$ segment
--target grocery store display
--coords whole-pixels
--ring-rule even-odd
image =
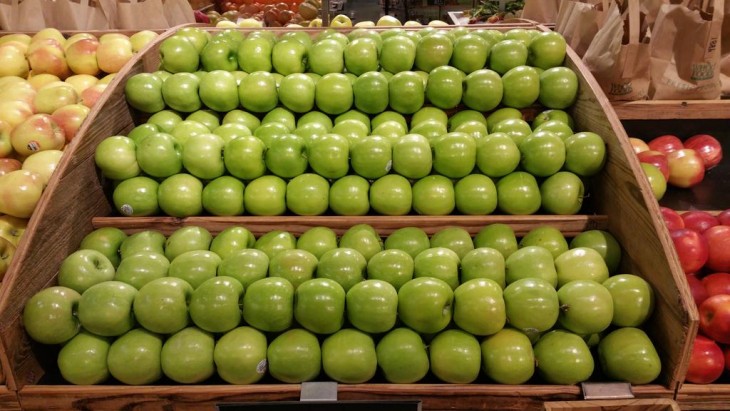
[[[132,107],[153,115],[128,136],[114,136],[98,145],[96,161],[104,176],[120,181],[113,195],[117,211],[128,216],[261,215],[323,215],[404,214],[447,215],[455,211],[467,214],[533,214],[540,210],[550,214],[574,214],[580,212],[585,191],[584,180],[598,173],[605,162],[605,143],[596,133],[574,133],[564,110],[575,100],[578,79],[572,70],[561,66],[566,51],[561,35],[514,29],[503,34],[494,30],[480,30],[457,37],[449,31],[392,29],[381,32],[359,28],[347,34],[324,30],[313,39],[306,32],[272,33],[254,31],[245,36],[227,29],[213,34],[191,29],[166,38],[160,45],[163,72],[137,74],[125,84],[126,99]],[[539,102],[547,109],[532,126],[523,120],[519,109]],[[206,193],[215,191],[226,204],[202,200]],[[209,127],[194,121],[192,117],[203,114],[213,119]],[[351,196],[359,206],[342,206],[340,195]],[[529,48],[514,38],[519,35],[535,37]],[[224,54],[215,60],[205,52],[215,46]],[[490,48],[503,49],[504,58],[494,53],[488,61]],[[485,66],[501,66],[503,77]],[[448,116],[459,104],[469,109]],[[207,71],[190,74],[201,65]],[[181,189],[188,193],[183,206]],[[517,62],[511,55],[523,51]],[[395,72],[377,71],[382,66]]]
[[[295,0],[277,1],[263,0],[259,1],[239,0],[232,0],[219,3],[215,10],[208,11],[206,15],[212,25],[225,28],[230,27],[280,27],[293,25],[307,27],[317,27],[322,25],[320,13],[323,4],[318,0]]]
[[[65,344],[57,362],[66,381],[76,384],[99,384],[111,376],[128,385],[140,380],[138,366],[146,367],[144,383],[153,383],[164,375],[180,384],[206,381],[215,372],[228,383],[243,384],[258,382],[268,370],[266,352],[294,351],[306,340],[313,356],[304,372],[285,372],[276,365],[270,376],[285,382],[301,382],[319,378],[320,367],[326,377],[344,383],[364,383],[375,377],[378,365],[386,381],[415,383],[426,377],[429,368],[437,379],[450,383],[470,383],[482,373],[496,382],[526,383],[534,373],[525,369],[520,380],[504,379],[500,352],[511,353],[509,338],[519,345],[524,337],[534,346],[535,369],[546,382],[571,385],[591,378],[596,361],[588,348],[597,344],[601,367],[612,378],[643,384],[653,382],[662,368],[652,344],[638,328],[650,318],[654,304],[653,290],[642,278],[631,274],[610,273],[605,259],[620,258],[621,248],[610,234],[601,230],[586,231],[569,240],[552,226],[534,228],[519,241],[507,224],[485,226],[474,238],[460,227],[445,227],[429,237],[418,227],[404,227],[384,241],[369,224],[354,225],[338,238],[327,227],[312,227],[297,239],[287,231],[273,230],[256,238],[245,227],[233,226],[213,237],[203,226],[186,226],[166,237],[152,229],[128,235],[113,227],[101,228],[86,235],[82,248],[63,259],[57,285],[43,290],[30,299],[24,309],[24,326],[32,338],[44,344]],[[151,343],[162,346],[148,359],[157,366],[118,363],[118,350],[139,350]],[[116,270],[104,253],[109,253],[111,236],[122,257]],[[306,250],[313,238],[323,235],[331,240],[321,243],[318,257]],[[409,375],[393,375],[395,367],[406,362],[417,368]],[[516,243],[519,247],[508,253],[483,244]],[[403,243],[426,240],[412,258]],[[617,348],[614,338],[632,345]],[[553,259],[554,242],[563,244]],[[632,358],[633,366],[627,369],[624,358]],[[394,350],[408,358],[394,358]],[[488,349],[502,339],[504,345]],[[105,355],[109,370],[102,366]]]
[[[57,29],[47,28],[32,35],[20,33],[8,34],[0,37],[0,57],[3,63],[0,69],[0,186],[0,212],[7,221],[13,221],[16,232],[21,232],[28,222],[20,220],[30,218],[45,188],[63,153],[64,147],[74,139],[78,130],[99,97],[113,77],[130,58],[158,35],[153,31],[142,31],[130,36],[120,33],[109,33],[99,36],[89,33],[77,33],[66,37]],[[0,279],[4,275],[18,242],[4,245],[0,267]]]

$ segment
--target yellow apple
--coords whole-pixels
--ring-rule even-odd
[[[380,17],[378,21],[376,22],[376,26],[382,27],[387,26],[402,26],[402,23],[396,17],[389,15],[385,15],[381,17]]]
[[[80,40],[85,39],[89,39],[98,41],[98,38],[94,35],[90,33],[84,32],[82,33],[77,33],[70,36],[66,41],[64,45],[64,50],[68,50],[69,47],[74,43]]]
[[[15,34],[10,34],[0,37],[0,45],[6,42],[15,41],[22,43],[26,45],[29,45],[32,39],[30,35],[23,33],[13,33]]]
[[[354,27],[375,27],[375,22],[371,21],[367,20],[369,21],[360,21],[354,24]]]
[[[19,218],[6,215],[0,215],[0,237],[9,241],[12,245],[17,246],[23,233],[24,233],[28,223],[28,219]]]
[[[133,52],[137,53],[143,48],[154,40],[159,34],[153,31],[149,30],[142,30],[130,36],[130,40],[132,45]]]
[[[3,238],[0,238],[0,280],[2,280],[7,271],[16,250],[16,247],[7,240]]]
[[[308,27],[322,27],[322,25],[323,23],[321,18],[315,18],[310,21]]]
[[[110,73],[100,79],[99,80],[97,84],[109,84],[114,78],[116,74],[117,73]]]
[[[39,31],[33,35],[31,39],[31,43],[33,43],[45,39],[55,39],[59,45],[63,46],[66,41],[66,39],[62,33],[58,29],[52,28],[44,28]]]
[[[250,28],[254,28],[263,27],[263,21],[252,18],[244,18],[246,19],[239,20],[237,24],[235,23],[231,26],[225,25],[225,20],[220,21],[217,25],[217,27],[235,27]]]
[[[30,68],[25,56],[24,51],[10,43],[6,43],[0,46],[0,76],[10,76],[27,77]]]
[[[37,74],[29,76],[28,81],[31,85],[37,92],[41,88],[48,84],[56,82],[61,81],[58,77],[52,74],[48,73],[44,73],[42,74]]]
[[[352,22],[350,18],[346,15],[342,14],[339,14],[333,18],[330,22],[330,27],[352,27]]]
[[[97,61],[97,51],[101,43],[96,38],[85,38],[83,39],[79,39],[69,46],[66,47],[66,58],[69,68],[76,74],[88,74],[94,76],[98,75],[101,70]]]
[[[422,25],[419,21],[409,20],[402,25],[405,27],[415,27],[422,26]]]
[[[93,75],[85,74],[78,74],[68,77],[65,82],[73,86],[76,91],[79,95],[86,89],[98,83],[99,79]]]
[[[441,20],[432,20],[427,24],[430,26],[446,26],[450,25],[448,23]]]
[[[119,38],[109,39],[100,43],[96,51],[96,56],[99,68],[106,73],[118,73],[124,65],[133,57],[132,44],[128,37],[124,36],[124,38]]]
[[[64,152],[60,150],[44,150],[32,154],[25,159],[21,169],[36,172],[41,178],[44,185],[47,185],[53,172],[54,172]]]
[[[99,37],[99,42],[102,43],[109,41],[118,40],[129,40],[128,36],[122,33],[106,33]]]

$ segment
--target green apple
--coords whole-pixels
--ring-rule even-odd
[[[202,204],[205,211],[211,215],[220,216],[233,216],[242,215],[244,211],[243,204],[244,183],[238,179],[231,176],[221,176],[207,183],[203,189],[202,194]]]
[[[208,32],[199,27],[192,26],[190,27],[185,27],[181,28],[175,32],[174,36],[187,38],[191,42],[193,43],[198,53],[200,53],[204,47],[211,38],[211,33]]]
[[[510,69],[502,75],[503,89],[503,93],[502,104],[508,107],[521,109],[529,106],[537,101],[541,90],[541,76],[535,68],[529,66],[521,65]],[[557,109],[562,107],[553,107]]]
[[[124,239],[119,248],[119,252],[122,260],[139,252],[153,252],[164,255],[164,249],[166,241],[165,235],[158,231],[154,230],[144,230],[133,234]]]
[[[315,122],[311,122],[302,124],[294,130],[294,134],[302,138],[307,142],[314,137],[326,134],[330,131],[326,126],[320,123]]]
[[[460,269],[460,282],[463,283],[475,279],[489,279],[493,281],[502,289],[506,286],[505,273],[505,258],[499,251],[493,248],[485,247],[479,247],[468,252],[461,258]]]
[[[127,135],[127,137],[133,140],[135,144],[139,141],[144,137],[150,134],[156,133],[162,131],[156,124],[148,123],[142,123],[131,130]]]
[[[329,73],[342,73],[345,67],[344,52],[345,47],[338,41],[334,39],[323,39],[313,44],[309,51],[307,61],[310,71],[322,76]]]
[[[562,140],[566,141],[566,139],[574,134],[574,132],[570,126],[566,122],[562,120],[550,120],[543,122],[537,126],[533,126],[533,132],[537,132],[543,130],[551,132],[559,136]]]
[[[482,369],[485,375],[496,382],[502,384],[523,384],[530,380],[534,373],[535,362],[531,340],[526,335],[517,330],[510,328],[505,328],[481,341],[482,361]]]
[[[380,251],[374,255],[368,260],[367,269],[367,279],[387,281],[391,285],[397,290],[404,284],[413,278],[414,270],[414,263],[413,258],[405,251],[398,249],[390,249]]]
[[[603,230],[590,230],[580,233],[570,241],[570,248],[585,247],[591,248],[599,252],[605,261],[610,273],[615,273],[618,268],[621,261],[621,246],[612,234]]]
[[[107,363],[107,357],[111,343],[109,339],[95,335],[86,331],[82,331],[65,344],[58,353],[57,364],[63,378],[69,383],[79,385],[92,385],[102,383],[108,379],[110,375]]]
[[[107,356],[107,364],[110,374],[121,383],[129,385],[147,385],[152,384],[159,380],[163,374],[161,364],[161,353],[163,342],[161,336],[141,328],[136,328],[119,337],[111,344]]]
[[[510,119],[523,120],[523,116],[521,111],[515,108],[509,107],[502,107],[496,110],[495,110],[487,116],[486,121],[487,126],[489,133],[495,132],[494,127],[501,122]],[[532,130],[529,124],[527,124],[527,128],[528,127]]]
[[[235,42],[219,37],[210,41],[205,45],[200,53],[200,64],[204,70],[210,72],[216,70],[224,70],[230,72],[235,71],[239,69],[237,54],[238,48],[240,42]]]
[[[353,216],[362,215],[366,215],[370,209],[369,195],[370,183],[364,178],[357,175],[348,175],[337,180],[330,186],[329,195],[329,206],[333,213],[337,215],[349,215]]]
[[[464,79],[464,88],[462,97],[462,101],[465,106],[471,109],[485,112],[495,109],[501,102],[503,95],[503,83],[499,74],[493,70],[487,69],[478,69],[469,73]]]
[[[294,286],[287,280],[280,277],[271,277],[258,280],[249,285],[243,298],[243,318],[246,323],[259,330],[267,332],[279,332],[288,329],[292,322],[294,314]]]
[[[554,174],[543,181],[540,187],[542,203],[542,207],[547,213],[565,215],[578,214],[581,210],[585,194],[585,188],[583,182],[576,174],[566,171],[561,171]]]
[[[134,299],[133,306],[134,315],[138,323],[149,331],[162,334],[173,334],[185,328],[189,324],[188,303],[193,292],[192,286],[182,279],[170,277],[163,277],[151,281],[140,288]]]
[[[190,317],[194,324],[205,331],[216,333],[224,333],[237,327],[241,320],[241,313],[239,305],[243,295],[244,289],[240,282],[233,277],[217,276],[204,281],[193,291],[188,306]]]
[[[557,271],[558,287],[575,280],[591,280],[602,283],[609,278],[609,272],[604,260],[596,250],[585,247],[578,247],[566,251],[555,258],[555,267]]]
[[[249,182],[244,192],[244,208],[250,215],[282,215],[286,210],[286,182],[278,176],[272,175],[264,175]]]
[[[407,326],[417,332],[429,334],[441,331],[452,321],[453,288],[443,280],[431,277],[422,277],[412,279],[400,287],[398,291],[398,311],[399,319]]]
[[[335,115],[343,113],[347,111],[352,107],[354,99],[353,85],[349,78],[341,73],[330,73],[323,76],[315,85],[315,103],[318,109],[326,114]]]
[[[515,171],[500,179],[497,183],[498,208],[502,211],[508,214],[519,215],[527,215],[532,214],[539,210],[541,203],[541,198],[539,189],[535,177],[528,173],[523,171]]]
[[[196,46],[188,37],[173,35],[163,40],[159,47],[160,59],[160,68],[171,73],[186,72],[194,72],[198,69],[200,62],[199,51]]]
[[[404,251],[410,255],[413,258],[421,252],[429,248],[430,246],[430,240],[427,234],[419,227],[402,227],[394,231],[384,240],[384,249],[396,249]]]
[[[180,114],[174,111],[167,109],[165,109],[152,114],[147,120],[147,123],[157,126],[161,132],[169,133],[173,129],[175,125],[183,120]]]
[[[387,109],[389,101],[389,82],[385,75],[376,71],[373,71],[360,74],[352,85],[352,89],[354,96],[354,104],[357,109],[365,113],[372,114],[379,114]]]
[[[505,259],[505,267],[506,283],[510,284],[516,281],[527,278],[538,278],[543,280],[555,287],[558,283],[558,276],[554,262],[554,257],[550,250],[541,246],[532,245],[522,246]]]
[[[317,334],[331,334],[339,330],[343,326],[345,315],[345,304],[346,292],[338,282],[325,278],[315,278],[304,282],[295,290],[294,305],[294,317],[301,326],[310,331]]]
[[[268,370],[272,377],[284,383],[300,383],[313,380],[319,376],[321,369],[321,349],[317,337],[309,331],[298,328],[293,328],[278,335],[268,346],[266,356],[268,364]]]
[[[465,228],[459,227],[445,227],[435,232],[430,239],[430,247],[443,247],[455,252],[459,259],[474,248],[472,239],[469,233]]]
[[[89,287],[81,296],[78,302],[78,318],[82,327],[88,331],[101,336],[119,336],[132,329],[136,323],[132,312],[132,304],[137,293],[137,289],[128,284],[117,281],[106,281]]]
[[[388,215],[406,215],[411,211],[412,205],[412,190],[410,182],[402,175],[394,174],[388,174],[376,180],[371,184],[369,196],[372,209],[379,214]]]
[[[403,125],[396,121],[387,121],[380,124],[372,130],[372,135],[381,136],[387,138],[392,142],[396,142],[399,138],[407,133],[407,129]]]
[[[392,329],[396,323],[398,302],[397,290],[388,282],[375,279],[368,279],[354,285],[346,292],[346,309],[348,321],[356,328],[367,333],[383,333]]]
[[[515,143],[519,147],[524,140],[529,136],[533,134],[529,124],[524,120],[520,118],[508,118],[498,122],[491,127],[491,133],[496,133],[505,134],[511,138]],[[548,132],[543,132],[538,135],[544,135]]]
[[[132,107],[145,113],[153,113],[165,109],[165,103],[162,97],[162,89],[163,82],[160,78],[151,73],[139,73],[129,77],[124,86],[125,96],[126,100]]]
[[[502,329],[506,322],[505,304],[502,295],[502,287],[494,281],[486,278],[476,278],[462,283],[454,291],[453,319],[457,326],[463,330],[474,335],[484,336],[494,334]]]
[[[272,230],[259,237],[253,246],[255,249],[263,251],[270,259],[277,253],[287,249],[296,249],[296,240],[293,234],[287,231],[281,230]]]
[[[292,39],[281,39],[274,44],[272,51],[271,58],[273,69],[284,76],[294,73],[301,73],[305,72],[307,55],[307,46],[299,41]]]
[[[99,251],[110,261],[115,268],[118,266],[121,259],[120,254],[120,249],[121,245],[127,237],[126,233],[120,229],[115,227],[103,227],[94,230],[87,234],[82,240],[79,249],[87,249]]]
[[[487,176],[494,178],[502,177],[507,175],[515,170],[519,164],[521,155],[518,147],[514,140],[504,133],[492,133],[483,138],[476,139],[476,165],[481,172]]]
[[[533,128],[537,128],[542,124],[549,121],[553,120],[557,120],[562,122],[572,129],[574,126],[574,121],[571,115],[564,110],[556,109],[547,109],[537,114],[533,120],[532,125]]]
[[[465,133],[457,132],[450,132],[433,140],[431,144],[433,153],[433,168],[439,174],[452,178],[461,178],[471,173],[475,166],[476,162],[476,140],[471,136]]]
[[[290,110],[297,113],[305,113],[313,109],[315,100],[315,81],[305,74],[299,73],[293,73],[284,77],[281,82],[278,89],[278,97],[281,104]]]
[[[572,385],[585,381],[594,373],[594,361],[589,348],[580,336],[563,330],[554,330],[542,336],[534,346],[534,354],[538,372],[548,383]]]
[[[649,283],[641,277],[631,274],[619,274],[610,277],[602,283],[612,295],[614,308],[612,324],[619,327],[637,327],[645,323],[653,312],[655,303],[654,291]]]
[[[279,252],[271,257],[268,272],[268,277],[280,277],[285,279],[293,286],[294,290],[303,282],[312,278],[316,270],[319,258],[310,252],[303,249],[287,249]],[[299,244],[299,240],[297,240],[297,245]]]
[[[371,126],[373,130],[379,126],[383,123],[391,121],[395,121],[401,124],[404,129],[408,131],[408,123],[406,119],[403,114],[390,110],[378,114],[373,117],[370,122]]]
[[[223,380],[231,384],[251,384],[259,381],[265,374],[267,366],[267,340],[265,335],[252,327],[242,326],[229,331],[218,339],[213,350],[213,359],[217,373]]]
[[[532,229],[526,234],[522,238],[519,243],[519,247],[535,246],[539,246],[550,251],[553,257],[556,258],[569,249],[567,241],[560,230],[552,226],[544,225]]]
[[[438,379],[447,383],[466,384],[473,382],[479,375],[481,363],[481,348],[477,338],[466,332],[456,329],[450,329],[442,332],[434,337],[429,346],[429,353],[431,370]]]
[[[330,186],[328,181],[320,175],[312,173],[304,173],[293,178],[287,183],[286,192],[286,200],[287,208],[293,213],[297,215],[322,215],[327,211],[329,204],[329,196]]]
[[[211,131],[203,124],[196,121],[188,120],[183,120],[176,124],[170,132],[169,134],[173,136],[178,143],[184,146],[188,139],[192,136],[211,133]]]
[[[124,180],[139,175],[141,171],[136,159],[136,145],[133,139],[122,136],[113,136],[104,139],[99,144],[95,152],[95,163],[105,177],[115,180]]]
[[[214,70],[203,75],[199,85],[200,100],[204,105],[213,110],[221,112],[226,112],[235,109],[239,106],[238,85],[235,76],[228,71],[220,70]]]
[[[388,383],[409,384],[415,383],[423,379],[429,371],[430,365],[427,349],[420,335],[409,328],[402,327],[394,329],[389,332],[380,339],[376,347],[378,365]]]
[[[182,156],[182,162],[185,169],[194,176],[204,180],[211,180],[223,175],[225,171],[224,159],[222,154],[226,142],[220,137],[211,133],[190,136],[183,147]]]
[[[602,371],[610,378],[620,381],[624,381],[634,384],[647,384],[653,382],[659,375],[662,368],[661,361],[654,345],[645,332],[636,328],[626,327],[616,329],[601,339],[598,346],[598,358]]]
[[[261,120],[261,124],[264,125],[270,123],[278,123],[283,124],[290,133],[296,128],[296,123],[295,114],[291,111],[283,107],[276,107],[265,114]]]
[[[297,239],[296,248],[298,249],[307,251],[314,255],[317,260],[326,252],[337,247],[337,237],[335,232],[329,227],[317,226],[309,229],[302,233]]]
[[[244,227],[238,226],[229,226],[217,234],[212,240],[209,247],[209,250],[215,253],[224,260],[230,256],[236,254],[238,251],[246,249],[256,241],[252,233]]]
[[[307,146],[304,139],[294,134],[282,134],[284,135],[273,136],[267,146],[268,148],[264,155],[267,168],[274,175],[284,178],[291,178],[302,174],[306,171],[308,164],[307,151]]]
[[[63,259],[58,274],[58,285],[70,288],[81,294],[90,287],[101,282],[112,280],[114,277],[115,268],[109,259],[99,251],[88,249],[80,249]]]
[[[330,179],[336,179],[345,176],[349,170],[349,158],[350,150],[349,141],[345,138],[337,134],[325,134],[320,136],[316,136],[308,140],[307,149],[309,165],[313,171],[323,177]]]
[[[475,248],[487,247],[492,248],[500,252],[505,259],[519,248],[514,231],[511,226],[501,223],[494,223],[486,226],[479,231],[473,240]]]
[[[327,337],[322,343],[321,349],[322,361],[322,369],[327,376],[337,382],[351,384],[364,383],[373,378],[377,370],[377,356],[374,341],[370,335],[354,329],[342,329]]]
[[[230,123],[241,124],[245,126],[252,131],[256,129],[260,124],[259,118],[252,114],[246,111],[236,109],[228,112],[224,115],[221,121],[222,126]]]
[[[412,187],[413,203],[413,210],[417,213],[423,215],[449,215],[455,209],[455,191],[453,182],[448,178],[442,175],[430,175],[417,180]]]
[[[158,188],[158,201],[160,209],[167,215],[175,217],[184,217],[193,216],[201,214],[203,210],[202,199],[203,184],[199,179],[189,174],[180,173],[169,177],[162,181]]]
[[[160,353],[160,363],[165,376],[176,382],[186,384],[198,383],[206,380],[215,373],[214,353],[215,341],[213,335],[196,327],[188,327],[170,336],[165,342]]]
[[[510,284],[504,289],[503,296],[505,303],[507,319],[510,325],[527,334],[531,339],[543,332],[551,329],[557,321],[559,313],[559,302],[555,288],[548,281],[538,278],[522,278]]]
[[[338,134],[344,137],[349,141],[351,145],[364,138],[370,133],[369,120],[366,122],[354,118],[338,121],[334,126],[331,131],[334,134]]]
[[[216,276],[218,266],[221,262],[221,258],[215,253],[205,250],[193,250],[181,254],[171,261],[168,276],[182,279],[186,281],[195,289],[207,280]]]
[[[266,72],[271,72],[273,67],[271,61],[273,46],[273,40],[264,37],[254,36],[249,36],[241,42],[237,51],[237,58],[239,67],[245,72],[250,73],[259,71]]]
[[[434,68],[446,65],[448,65],[453,53],[454,48],[452,39],[448,35],[438,32],[429,35],[423,36],[418,43],[416,49],[416,54],[414,64],[417,69],[430,73]]]
[[[517,40],[510,39],[506,39],[498,42],[491,47],[489,57],[489,68],[502,75],[515,67],[527,64],[528,54],[528,48],[524,43]]]
[[[252,136],[243,136],[232,139],[226,143],[223,149],[223,159],[226,170],[233,176],[242,180],[252,180],[263,175],[266,171],[265,156],[266,147],[263,142],[259,138]]]
[[[321,257],[317,266],[316,277],[334,280],[342,287],[345,292],[364,279],[366,274],[367,261],[363,255],[355,249],[338,247],[338,248],[325,252]]]
[[[578,90],[578,78],[574,71],[566,67],[553,67],[539,74],[539,100],[541,104],[548,108],[555,109],[564,109],[569,107],[576,101]]]
[[[213,130],[221,125],[219,113],[213,111],[209,109],[202,109],[191,113],[186,116],[185,120],[191,121],[195,121],[204,125],[210,130]]]
[[[493,213],[497,207],[497,193],[496,186],[490,177],[482,174],[471,174],[461,179],[454,185],[455,201],[456,208],[460,213],[470,215],[487,215]]]
[[[484,68],[490,53],[492,44],[477,34],[471,33],[459,37],[454,41],[453,52],[451,57],[450,64],[460,70],[467,74]]]
[[[428,77],[428,81],[425,89],[426,97],[431,104],[442,109],[453,109],[462,101],[463,88],[462,84],[465,78],[465,73],[456,68],[451,66],[446,65],[437,67],[430,71]]]
[[[433,159],[431,146],[427,138],[421,135],[415,134],[408,134],[399,138],[392,146],[392,170],[396,173],[410,179],[417,179],[422,178],[430,174],[432,169]]]
[[[372,226],[365,224],[358,224],[352,226],[344,232],[340,239],[338,244],[340,248],[348,248],[356,250],[367,260],[383,249],[383,243],[379,235]]]
[[[200,78],[190,73],[182,72],[171,75],[163,83],[161,89],[163,99],[167,106],[180,112],[187,113],[199,110],[202,106],[202,101],[199,94]]]
[[[602,170],[606,160],[606,144],[598,134],[590,132],[582,132],[571,135],[565,139],[566,156],[565,165],[565,169],[574,173],[580,176],[589,177],[597,174]]]
[[[591,280],[576,280],[567,283],[558,289],[558,296],[560,303],[560,314],[557,322],[566,329],[580,335],[599,333],[608,328],[611,324],[613,313],[613,302],[611,293],[601,284]]]
[[[176,141],[174,137],[166,133],[155,133],[145,137],[136,145],[136,154],[137,162],[143,172],[152,177],[162,178],[171,176],[182,171],[182,146]]]
[[[350,146],[350,164],[354,172],[362,177],[370,179],[376,179],[388,174],[392,166],[392,144],[390,140],[386,138],[378,136],[368,136]]]
[[[275,108],[278,103],[278,97],[276,80],[274,76],[270,73],[262,71],[257,71],[251,73],[241,81],[238,87],[239,99],[241,105],[245,110],[257,113],[267,112]]]
[[[448,127],[449,131],[456,131],[456,128],[462,124],[469,121],[476,121],[487,125],[487,121],[484,115],[480,112],[475,110],[469,109],[463,109],[458,111],[451,115],[448,119]]]
[[[385,71],[395,74],[404,71],[411,71],[414,65],[416,54],[416,45],[414,41],[405,35],[397,34],[384,39],[380,54],[380,64]]]
[[[69,288],[60,286],[52,286],[41,290],[34,294],[26,303],[23,309],[23,325],[30,338],[42,344],[62,344],[72,339],[80,330],[80,322],[75,314],[81,295],[77,292]]]
[[[147,283],[153,280],[167,276],[169,268],[170,262],[164,255],[153,252],[145,251],[147,252],[139,252],[123,259],[120,263],[113,278],[114,280],[124,282],[134,287],[138,290]]]
[[[401,114],[412,114],[416,112],[423,106],[425,99],[425,86],[423,81],[419,75],[412,71],[403,71],[392,76],[388,82],[389,92],[389,104],[391,109]]]
[[[363,38],[357,38],[349,42],[344,48],[344,64],[348,72],[353,74],[359,76],[367,72],[377,71],[379,67],[379,48],[377,42],[368,36]]]
[[[223,259],[219,265],[217,272],[218,276],[228,276],[236,279],[247,289],[250,284],[266,276],[269,266],[270,260],[266,254],[262,251],[254,249],[243,249],[237,251]]]

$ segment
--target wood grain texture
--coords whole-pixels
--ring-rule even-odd
[[[574,401],[546,402],[543,408],[547,411],[616,411],[680,411],[678,404],[674,400],[668,399],[656,399],[641,399],[619,400],[606,400]]]
[[[34,293],[55,282],[60,262],[77,248],[82,238],[96,226],[119,225],[130,231],[158,228],[168,232],[184,224],[205,224],[216,232],[231,224],[243,224],[259,232],[276,228],[300,232],[314,224],[326,224],[341,232],[353,223],[372,222],[384,233],[406,226],[422,226],[430,232],[447,225],[465,226],[472,233],[486,223],[501,222],[510,224],[522,233],[539,224],[555,224],[567,233],[588,228],[604,228],[613,233],[625,248],[622,271],[640,274],[650,282],[656,291],[656,312],[648,331],[661,354],[664,368],[657,385],[635,387],[634,392],[641,398],[672,398],[685,372],[693,335],[697,328],[697,314],[671,242],[647,182],[636,178],[641,171],[619,121],[599,87],[589,78],[576,55],[569,53],[568,65],[582,75],[580,96],[572,112],[579,130],[598,132],[608,144],[608,160],[605,168],[592,184],[591,200],[598,215],[561,217],[553,216],[420,217],[416,216],[389,218],[290,217],[221,219],[200,217],[185,219],[114,219],[108,199],[107,182],[100,177],[93,160],[95,146],[106,137],[128,133],[138,116],[124,102],[123,85],[132,74],[156,70],[159,63],[158,44],[173,32],[162,35],[116,77],[82,129],[62,159],[39,206],[39,211],[31,220],[0,293],[0,343],[6,352],[10,373],[7,377],[9,389],[17,389],[24,409],[155,409],[212,409],[217,401],[287,400],[299,398],[297,385],[215,386],[152,386],[138,387],[116,386],[77,387],[41,383],[44,374],[56,367],[48,358],[48,349],[30,342],[22,327],[22,307]],[[393,385],[385,384],[343,385],[339,391],[341,399],[423,398],[425,409],[541,409],[544,401],[580,400],[580,387],[557,385],[525,385],[516,387],[480,383],[463,386],[440,384]]]
[[[7,387],[2,386],[0,389],[0,410],[7,411],[18,411],[22,410],[19,401],[17,393],[8,389]]]
[[[612,105],[618,117],[623,120],[642,120],[693,119],[726,119],[730,118],[730,100],[690,100],[686,101],[678,100],[640,100],[642,101],[620,102],[613,102]]]
[[[678,391],[676,399],[682,410],[726,410],[730,408],[730,384],[693,384],[685,383]]]

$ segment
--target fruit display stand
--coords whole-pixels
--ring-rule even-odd
[[[659,398],[672,399],[686,372],[692,337],[696,332],[698,316],[672,246],[647,182],[636,177],[641,171],[619,121],[609,104],[576,55],[570,51],[566,65],[579,74],[579,97],[571,111],[578,129],[598,133],[607,143],[608,159],[603,171],[594,178],[590,202],[594,214],[564,217],[550,216],[510,216],[384,217],[378,216],[356,217],[251,217],[129,218],[115,217],[108,196],[108,188],[100,178],[94,162],[95,147],[104,137],[127,134],[139,119],[124,99],[124,83],[134,74],[156,70],[159,62],[158,47],[169,31],[151,45],[110,84],[111,91],[102,97],[81,130],[83,136],[71,145],[51,180],[37,211],[44,218],[33,218],[0,293],[0,342],[8,355],[8,386],[17,391],[23,409],[213,409],[219,404],[259,401],[295,401],[300,398],[303,384],[264,383],[242,386],[212,384],[133,386],[114,385],[76,386],[62,384],[55,363],[54,350],[32,342],[22,327],[22,312],[26,301],[36,292],[55,283],[59,265],[64,258],[77,249],[82,238],[94,228],[112,224],[130,232],[153,228],[169,233],[178,227],[190,224],[202,225],[214,233],[231,224],[246,226],[256,235],[276,227],[296,233],[313,226],[330,226],[340,232],[353,224],[370,223],[382,236],[399,227],[420,226],[430,233],[447,226],[462,226],[473,234],[484,225],[498,222],[510,224],[519,235],[537,225],[554,225],[568,236],[587,229],[601,228],[610,231],[624,247],[621,271],[641,274],[654,288],[656,300],[654,316],[647,330],[659,352],[662,362],[662,372],[654,384],[633,386],[633,395],[661,406]],[[472,384],[396,384],[374,383],[337,385],[338,400],[420,400],[424,409],[542,409],[545,401],[581,400],[581,386],[536,384],[513,386],[491,384],[480,380]]]
[[[544,409],[548,411],[604,411],[620,409],[626,411],[679,411],[680,409],[675,401],[668,399],[656,399],[654,400],[614,400],[592,401],[585,401],[577,402],[573,401],[553,402],[546,402]]]

